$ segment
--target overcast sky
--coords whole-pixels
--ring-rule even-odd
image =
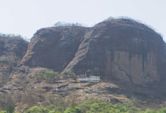
[[[81,23],[84,25],[91,26],[110,17],[117,17],[126,16],[140,21],[148,25],[153,28],[162,35],[166,39],[166,0],[0,0],[0,33],[15,34],[19,34],[27,38],[31,38],[34,33],[40,28],[46,27],[54,25],[57,21],[68,22],[76,22]]]

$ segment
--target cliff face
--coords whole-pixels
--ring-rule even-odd
[[[100,75],[103,79],[110,80],[115,80],[128,83],[132,83],[140,85],[144,85],[148,83],[160,81],[160,76],[165,76],[160,73],[166,70],[163,70],[160,69],[164,59],[162,58],[164,55],[164,47],[165,45],[160,35],[151,29],[140,23],[136,22],[132,20],[124,19],[120,19],[114,20],[107,20],[94,26],[86,35],[79,48],[76,54],[74,59],[69,63],[65,70],[70,70],[70,69],[74,70],[78,74],[88,73],[96,75]]]
[[[24,55],[26,51],[28,44],[28,42],[27,42],[20,37],[19,36],[15,36],[1,35],[0,38],[0,84],[6,81],[8,78],[14,67],[17,66]]]
[[[160,82],[165,78],[164,74],[166,73],[164,67],[166,64],[165,56],[166,51],[165,48],[165,44],[161,36],[153,30],[143,24],[137,22],[133,20],[127,19],[109,19],[98,24],[91,28],[86,28],[78,26],[62,26],[42,29],[37,32],[32,39],[30,43],[26,54],[22,60],[22,65],[28,65],[34,67],[44,67],[53,69],[59,72],[64,72],[72,70],[78,75],[94,75],[101,76],[102,79],[112,81],[118,81],[122,83],[126,83],[139,85],[143,86],[147,84]]]
[[[76,52],[81,41],[83,40],[85,32],[88,29],[83,27],[77,26],[68,26],[62,27],[64,26],[60,26],[58,27],[53,27],[39,30],[34,36],[31,41],[28,48],[27,52],[22,61],[22,64],[28,65],[32,67],[37,67],[37,66],[41,67],[45,67],[53,69],[56,71],[62,71],[66,66],[72,59],[74,56],[75,52]]]

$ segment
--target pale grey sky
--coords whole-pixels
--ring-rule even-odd
[[[69,22],[76,22],[81,23],[84,25],[91,26],[106,19],[111,16],[116,17],[126,16],[140,21],[150,26],[162,35],[166,39],[166,13],[165,15],[166,9],[166,0],[0,0],[0,33],[19,34],[27,38],[31,38],[34,33],[39,29],[44,27],[53,26],[56,22],[60,21]]]

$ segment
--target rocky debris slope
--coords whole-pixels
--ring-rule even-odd
[[[8,79],[9,76],[15,66],[17,66],[24,55],[27,49],[28,43],[19,36],[6,35],[2,35],[1,33],[0,38],[0,83],[2,83],[2,84],[7,81],[5,80]]]
[[[125,102],[129,101],[128,97],[125,95],[120,94],[122,93],[117,93],[120,89],[118,86],[109,82],[81,82],[75,79],[71,78],[64,78],[58,77],[56,76],[51,78],[51,81],[42,77],[36,77],[38,76],[42,76],[42,72],[46,72],[51,70],[44,68],[35,68],[27,70],[29,68],[25,67],[19,70],[19,71],[15,72],[8,83],[4,86],[0,88],[0,108],[6,105],[14,104],[16,111],[20,111],[25,109],[33,105],[47,105],[51,104],[56,105],[56,103],[60,103],[64,101],[66,103],[74,104],[86,99],[99,99],[107,101],[116,102]],[[20,71],[25,71],[29,73],[26,73]]]
[[[75,104],[87,99],[98,99],[106,101],[113,103],[125,103],[130,102],[134,100],[138,104],[143,106],[144,105],[153,105],[154,102],[156,106],[160,106],[158,105],[163,104],[163,100],[159,100],[156,96],[157,92],[151,90],[147,88],[146,90],[139,87],[135,88],[136,89],[131,88],[127,91],[118,85],[110,82],[101,81],[95,82],[91,82],[87,81],[85,82],[79,81],[79,77],[78,79],[72,78],[65,78],[67,77],[60,74],[56,74],[52,71],[50,69],[42,68],[36,68],[30,69],[27,67],[22,67],[14,73],[9,82],[4,86],[0,88],[0,108],[9,105],[14,106],[16,111],[21,112],[27,108],[34,105],[56,105],[60,103],[64,105],[66,104],[64,103],[71,104]],[[50,72],[55,74],[54,76],[50,76]],[[51,77],[51,79],[48,78]]]

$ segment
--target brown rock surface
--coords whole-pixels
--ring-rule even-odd
[[[20,37],[21,36],[17,36],[3,35],[1,33],[0,38],[0,84],[6,82],[6,81],[8,78],[8,77],[12,71],[15,66],[17,66],[20,61],[24,55],[26,51],[28,44],[28,42],[27,42]]]
[[[76,54],[72,61],[68,65],[65,69],[65,71],[72,70],[78,74],[89,73],[89,69],[91,74],[96,75],[100,75],[103,79],[120,81],[127,83],[133,83],[137,85],[143,85],[151,83],[155,83],[159,82],[164,75],[165,71],[162,66],[166,60],[165,60],[164,56],[166,51],[164,50],[165,44],[163,40],[160,35],[153,30],[144,25],[133,20],[125,19],[110,19],[112,20],[107,20],[98,24],[91,29],[85,36],[84,40],[82,41]]]
[[[70,26],[61,26],[53,27],[42,29],[38,31],[37,32],[32,39],[29,45],[27,52],[22,61],[22,64],[28,65],[32,67],[37,67],[37,66],[41,67],[45,67],[53,69],[56,71],[62,71],[69,62],[71,61],[75,54],[81,41],[83,40],[84,34],[87,29],[86,28],[74,25]]]
[[[165,70],[166,62],[165,58],[166,54],[165,43],[160,35],[150,28],[143,24],[130,19],[122,19],[109,19],[102,22],[98,24],[91,28],[87,28],[78,26],[61,26],[42,29],[37,32],[32,39],[29,45],[27,52],[22,61],[22,65],[27,65],[33,67],[43,67],[50,68],[56,71],[61,72],[72,71],[78,75],[94,75],[101,76],[102,80],[117,81],[121,83],[133,84],[137,85],[146,86],[146,84],[156,83],[161,83],[165,78]]]

